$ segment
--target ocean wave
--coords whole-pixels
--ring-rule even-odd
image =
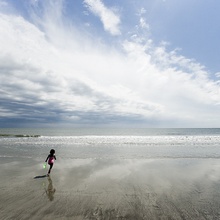
[[[129,146],[138,145],[144,145],[146,146],[151,145],[155,146],[160,145],[170,145],[168,146],[177,145],[210,145],[208,144],[215,145],[220,145],[220,136],[216,136],[212,135],[214,136],[56,136],[52,137],[46,136],[41,136],[41,141],[49,142],[54,143],[58,143],[63,145],[71,143],[72,144],[80,145],[82,144],[86,145],[91,144],[95,146],[102,144],[109,144],[118,146],[125,145],[131,145]]]
[[[19,157],[28,156],[36,158],[37,157],[42,156],[48,153],[50,149],[54,148],[61,159],[65,157],[65,161],[69,157],[74,159],[79,158],[84,159],[88,158],[129,159],[138,159],[165,158],[171,159],[174,158],[178,159],[185,158],[196,158],[203,159],[207,158],[220,159],[220,136],[216,136],[211,136],[53,136],[42,136],[38,138],[23,138],[25,137],[18,138],[12,137],[0,138],[0,155],[6,155]]]
[[[199,147],[206,146],[220,146],[220,136],[159,136],[49,136],[33,135],[29,135],[21,134],[23,135],[15,134],[0,134],[1,143],[3,144],[4,140],[8,141],[4,144],[8,145],[13,144],[17,145],[19,141],[19,143],[23,145],[24,144],[40,146],[45,146],[49,145],[57,147],[59,145],[63,147],[75,146],[76,147],[88,146],[95,147],[102,147],[106,146],[115,147],[134,147],[140,146],[145,147],[149,146],[151,147],[170,146],[170,147],[174,146],[178,147],[179,146],[201,146]]]
[[[5,138],[10,137],[8,138],[12,137],[16,137],[15,138],[17,137],[19,138],[26,137],[40,137],[40,135],[36,135],[22,134],[0,134],[0,137],[7,137]]]

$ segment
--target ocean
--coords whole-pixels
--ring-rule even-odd
[[[202,158],[206,159],[211,158],[220,158],[220,128],[189,129],[185,128],[179,129],[143,129],[133,129],[87,128],[74,128],[70,129],[46,128],[41,129],[37,128],[0,128],[0,158],[20,159],[25,158],[32,158],[36,160],[40,160],[48,154],[50,149],[54,148],[58,157],[62,159],[129,159],[159,159],[168,158],[172,159],[183,158]]]
[[[125,219],[129,220],[160,219],[191,219],[220,219],[219,209],[220,205],[220,161],[220,129],[103,129],[86,128],[62,129],[22,129],[0,129],[0,173],[1,177],[0,186],[0,219]],[[49,176],[47,176],[48,166],[44,169],[44,162],[51,148],[55,149],[57,159]]]

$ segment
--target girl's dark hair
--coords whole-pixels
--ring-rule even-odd
[[[50,154],[55,154],[55,150],[53,149],[51,149],[50,152]]]

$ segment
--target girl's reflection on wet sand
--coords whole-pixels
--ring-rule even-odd
[[[44,191],[46,191],[46,195],[47,195],[49,200],[52,201],[54,200],[54,195],[56,191],[57,190],[53,187],[53,183],[52,180],[50,176],[48,176],[48,186],[46,190]]]

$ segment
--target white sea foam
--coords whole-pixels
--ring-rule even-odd
[[[29,156],[41,157],[41,155],[48,153],[49,149],[53,148],[56,149],[57,154],[64,158],[131,158],[135,159],[144,158],[220,158],[220,136],[216,135],[210,136],[204,136],[200,135],[194,136],[177,135],[147,136],[92,136],[86,135],[88,136],[45,136],[37,138],[32,137],[24,138],[11,138],[9,137],[0,139],[1,155],[11,156],[13,155],[31,157]]]

